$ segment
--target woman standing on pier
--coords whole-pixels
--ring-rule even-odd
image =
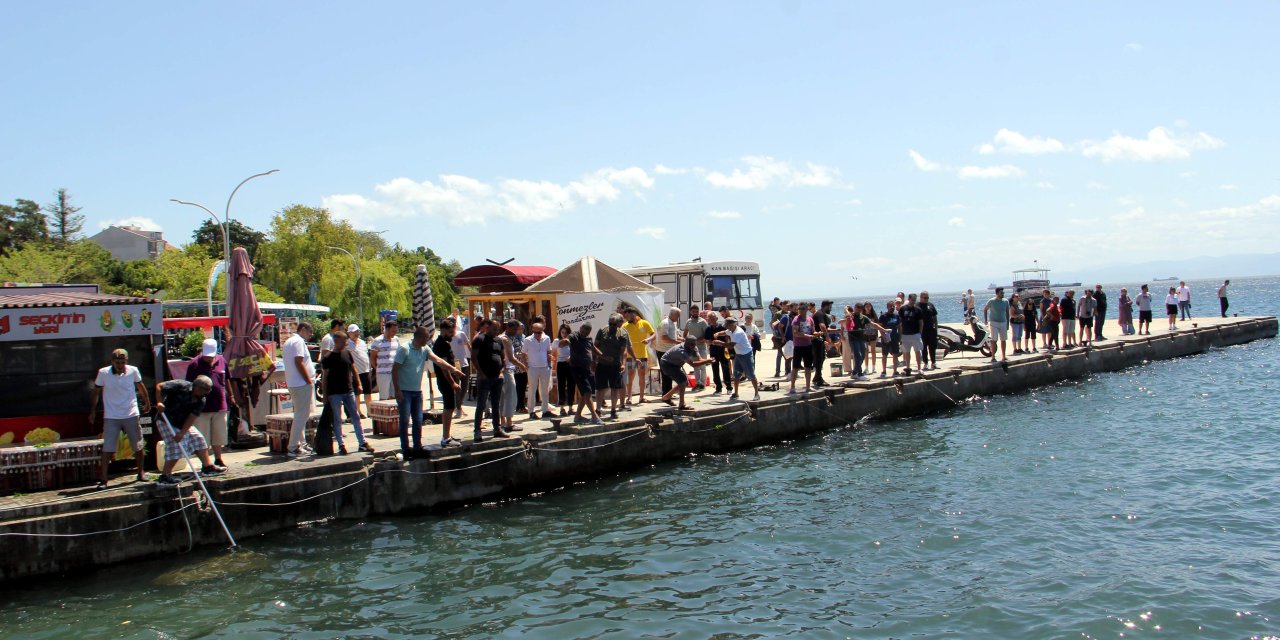
[[[864,374],[876,372],[874,364],[877,353],[877,348],[880,338],[878,331],[877,334],[866,339],[866,352],[863,370]],[[857,310],[869,319],[873,319],[877,317],[874,307],[869,301],[864,301]]]
[[[1010,310],[1009,321],[1012,334],[1012,343],[1014,347],[1014,354],[1016,355],[1024,353],[1021,346],[1024,328],[1024,313],[1021,298],[1016,292],[1010,299]]]
[[[1036,317],[1037,309],[1035,302],[1031,298],[1027,298],[1023,305],[1023,332],[1024,338],[1023,353],[1034,353],[1037,349],[1037,333],[1038,329]]]
[[[1170,287],[1166,299],[1166,311],[1168,316],[1169,330],[1173,331],[1177,330],[1176,322],[1179,312],[1179,297],[1178,290],[1174,287]]]
[[[573,403],[575,386],[572,376],[570,364],[570,347],[565,343],[573,332],[569,324],[562,324],[558,330],[556,373],[558,401],[560,409],[559,416],[566,417]]]
[[[1121,288],[1118,303],[1118,324],[1120,325],[1123,335],[1133,335],[1134,333],[1132,309],[1133,305],[1133,301],[1129,296],[1127,288]]]
[[[1055,351],[1059,348],[1058,333],[1058,326],[1061,319],[1060,300],[1056,295],[1050,299],[1050,303],[1045,309],[1042,316],[1042,322],[1046,330],[1046,336],[1044,342],[1046,351]]]

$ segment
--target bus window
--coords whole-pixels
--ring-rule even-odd
[[[763,309],[759,287],[759,276],[738,276],[737,283],[738,308],[745,309]]]
[[[722,305],[731,308],[738,308],[734,284],[735,276],[721,276],[707,276],[707,283],[708,299],[712,304],[712,309],[719,309]]]

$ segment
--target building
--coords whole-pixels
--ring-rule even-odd
[[[151,231],[131,226],[110,226],[89,239],[107,249],[115,259],[126,261],[149,259],[153,260],[157,258],[167,249],[168,245],[160,231]]]

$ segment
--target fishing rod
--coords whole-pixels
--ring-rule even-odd
[[[159,413],[165,424],[174,435],[176,443],[191,469],[197,482],[204,493],[212,510],[230,543],[230,548],[235,550],[238,546],[209,491],[204,483],[202,478],[193,461],[190,454],[182,443],[182,439],[176,429],[172,425],[164,413]]]

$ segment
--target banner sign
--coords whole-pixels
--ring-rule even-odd
[[[0,309],[0,342],[10,342],[55,339],[117,337],[145,335],[158,335],[163,333],[161,303],[148,304],[59,307],[45,307],[18,309]]]
[[[576,331],[583,323],[590,323],[594,331],[608,326],[608,316],[614,313],[621,313],[622,308],[631,307],[638,309],[642,318],[651,319],[659,316],[663,300],[663,292],[627,291],[612,292],[565,293],[556,295],[556,314],[555,319],[558,324],[567,324]]]

